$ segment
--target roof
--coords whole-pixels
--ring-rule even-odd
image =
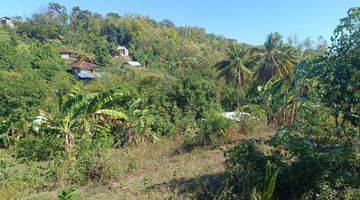
[[[126,46],[119,46],[116,48],[120,50],[121,49],[126,49],[127,50]]]
[[[129,65],[137,67],[141,66],[141,64],[137,61],[126,61],[125,64],[129,64]]]
[[[92,79],[96,77],[98,77],[101,75],[97,73],[79,73],[75,75],[77,76],[75,77],[82,79]]]
[[[71,50],[63,49],[58,49],[58,52],[61,53],[68,53],[72,54],[77,53]]]
[[[9,17],[1,17],[0,19],[4,19],[11,20]]]
[[[80,60],[80,61],[75,62],[71,64],[71,68],[80,69],[93,69],[97,67],[96,65],[85,61]]]

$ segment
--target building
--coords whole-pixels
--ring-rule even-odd
[[[98,67],[96,65],[89,62],[84,61],[80,60],[81,61],[77,61],[71,64],[70,67],[69,71],[77,73],[94,73],[96,68]]]
[[[124,64],[127,66],[137,67],[141,67],[141,64],[137,61],[126,61]]]
[[[10,18],[8,17],[1,17],[0,20],[0,24],[9,26],[10,28],[14,28],[15,27]]]
[[[121,57],[129,57],[129,50],[124,46],[118,46],[117,49],[117,55]]]
[[[68,70],[69,73],[73,74],[76,78],[84,80],[89,80],[98,77],[100,77],[100,74],[95,72],[95,69],[99,67],[89,62],[84,61],[80,60],[81,61],[77,61],[71,64],[69,69]]]
[[[74,56],[76,53],[72,51],[68,50],[60,49],[58,52],[62,59],[69,59],[74,58]]]

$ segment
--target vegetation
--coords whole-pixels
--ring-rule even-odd
[[[0,25],[0,193],[3,199],[66,199],[111,198],[120,198],[190,199],[360,199],[360,129],[359,125],[360,73],[360,7],[351,8],[335,30],[329,46],[320,39],[316,45],[308,39],[303,42],[295,42],[290,38],[285,41],[279,33],[270,33],[262,46],[252,46],[211,34],[198,27],[179,27],[169,20],[158,22],[148,17],[110,13],[105,16],[75,7],[70,11],[60,4],[50,3],[47,8],[26,19],[13,19],[16,29]],[[89,81],[78,80],[66,71],[73,60],[85,60],[98,65],[101,76]],[[127,46],[132,59],[141,62],[142,67],[138,68],[126,66],[123,58],[117,56],[117,46]],[[75,55],[71,60],[62,59],[58,52],[61,48],[72,50]],[[223,113],[237,111],[235,119],[224,118]],[[91,192],[95,187],[97,192]]]

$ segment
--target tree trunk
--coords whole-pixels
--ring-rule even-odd
[[[234,73],[236,73],[235,77],[236,91],[236,107],[237,105],[236,109],[238,113],[240,106],[239,98],[239,94],[241,85],[241,78],[239,72],[238,67],[236,67],[236,72]]]

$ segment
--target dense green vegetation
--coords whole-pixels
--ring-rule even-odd
[[[278,33],[270,33],[261,47],[244,44],[205,32],[201,27],[178,27],[168,20],[158,22],[148,17],[110,13],[105,16],[75,7],[70,11],[57,3],[50,3],[46,9],[26,19],[13,19],[16,29],[0,25],[0,146],[4,155],[0,160],[0,192],[5,198],[25,198],[28,194],[41,191],[58,191],[57,199],[77,199],[75,188],[87,185],[106,185],[120,179],[118,166],[112,156],[114,151],[131,147],[139,148],[145,143],[159,143],[170,140],[179,140],[181,144],[175,148],[178,154],[205,148],[226,147],[224,178],[215,183],[216,189],[203,188],[196,191],[192,198],[208,199],[360,199],[360,107],[360,7],[351,8],[335,30],[329,47],[320,37],[317,43],[310,40],[299,42],[292,38],[285,39]],[[89,81],[78,80],[68,73],[69,61],[61,59],[58,49],[68,49],[76,52],[76,59],[89,61],[98,65],[102,76]],[[118,45],[129,47],[131,59],[141,62],[142,68],[127,67],[121,58],[115,56]],[[240,116],[238,121],[226,120],[220,113],[238,111],[249,113]],[[149,190],[155,187],[144,178],[145,189]],[[129,165],[126,171],[130,173],[135,166]]]

